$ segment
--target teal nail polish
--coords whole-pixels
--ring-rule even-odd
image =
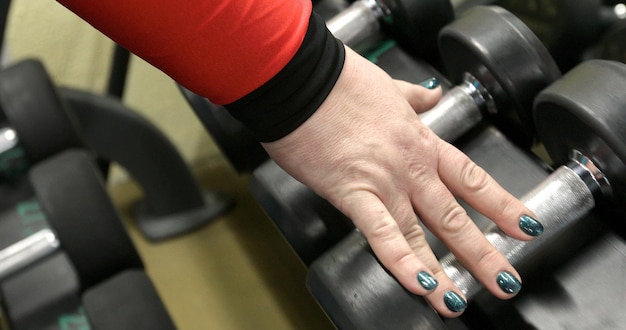
[[[524,215],[520,217],[519,224],[520,229],[530,236],[538,236],[542,234],[544,230],[544,228],[541,223],[538,222],[538,221],[531,217],[527,215]]]
[[[424,271],[420,271],[417,275],[417,279],[420,284],[423,288],[427,290],[431,290],[435,289],[438,285],[438,281],[432,276],[426,272]]]
[[[522,286],[520,281],[516,277],[510,273],[505,271],[503,271],[498,274],[497,279],[497,283],[504,293],[512,294],[516,293],[520,291]]]
[[[449,291],[444,294],[444,302],[448,309],[454,312],[460,312],[464,311],[467,307],[467,303],[461,296],[456,293],[452,291]]]
[[[433,77],[419,83],[419,85],[420,85],[428,89],[434,89],[438,87],[439,86],[439,82],[437,78]]]

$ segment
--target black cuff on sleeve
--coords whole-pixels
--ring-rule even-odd
[[[335,84],[343,67],[345,56],[345,51],[342,43],[329,32],[323,19],[312,11],[307,32],[302,44],[296,54],[284,68],[275,76],[259,88],[235,102],[225,105],[231,114],[255,133],[261,142],[272,142],[285,136],[297,128],[313,114],[326,98]]]

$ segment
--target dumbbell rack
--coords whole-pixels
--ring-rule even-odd
[[[101,158],[118,163],[129,172],[142,188],[145,199],[136,206],[134,215],[137,225],[146,238],[156,242],[184,234],[203,226],[231,208],[233,201],[229,196],[214,191],[202,191],[186,164],[174,146],[155,126],[124,105],[117,99],[74,89],[62,88],[61,93],[78,120],[83,131],[86,142]]]

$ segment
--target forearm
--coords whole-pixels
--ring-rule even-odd
[[[307,0],[266,0],[262,1],[250,0],[193,0],[183,1],[161,0],[109,0],[103,1],[59,0],[59,2],[78,15],[114,41],[158,68],[189,89],[219,104],[231,103],[261,86],[279,72],[291,59],[300,47],[307,29],[312,4]]]
[[[330,34],[321,18],[313,14],[310,0],[193,0],[181,2],[170,0],[111,0],[95,3],[78,0],[58,0],[64,5],[118,43],[163,71],[183,86],[215,103],[225,105],[233,115],[254,131],[260,140],[265,142],[280,139],[294,130],[311,116],[331,91],[343,67],[344,57],[343,45]]]

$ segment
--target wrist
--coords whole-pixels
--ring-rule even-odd
[[[235,102],[225,105],[232,115],[253,131],[261,142],[269,142],[277,140],[291,133],[309,118],[322,104],[333,88],[342,70],[345,59],[345,51],[342,43],[335,38],[327,29],[324,21],[316,14],[312,12],[308,29],[301,47],[289,63],[275,76],[259,88]]]

